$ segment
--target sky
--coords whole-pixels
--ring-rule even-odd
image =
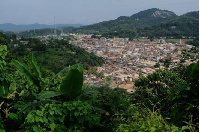
[[[6,23],[21,24],[31,24],[35,23],[44,24],[54,24],[54,22],[57,24],[85,24],[83,25],[91,24],[103,21],[111,20],[115,19],[120,16],[130,16],[140,11],[152,8],[157,8],[172,11],[178,15],[181,15],[191,11],[199,11],[199,0],[0,0],[1,4],[0,5],[0,24]]]

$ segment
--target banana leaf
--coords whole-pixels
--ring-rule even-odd
[[[83,82],[83,65],[81,64],[77,64],[79,65],[72,66],[68,72],[66,76],[63,80],[60,87],[60,91],[63,93],[68,97],[72,98],[77,96],[81,93]]]

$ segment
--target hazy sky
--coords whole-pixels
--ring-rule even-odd
[[[35,23],[46,24],[54,24],[54,15],[56,24],[90,24],[102,21],[108,20],[115,19],[120,16],[129,16],[134,14],[140,11],[145,10],[151,8],[157,8],[169,10],[174,12],[178,15],[181,15],[187,12],[191,11],[195,11],[199,10],[199,0],[0,0],[0,23],[29,24]]]

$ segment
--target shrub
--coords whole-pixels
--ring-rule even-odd
[[[73,101],[71,102],[65,102],[61,104],[51,103],[53,104],[47,104],[44,106],[40,106],[39,110],[34,110],[28,113],[28,114],[25,119],[25,123],[23,126],[25,130],[23,131],[28,131],[41,132],[45,131],[45,132],[49,131],[53,132],[70,131],[88,131],[95,126],[99,124],[100,117],[99,116],[88,103],[79,101]]]

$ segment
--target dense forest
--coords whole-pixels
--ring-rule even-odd
[[[136,93],[129,93],[124,90],[119,88],[111,89],[108,84],[101,87],[94,87],[83,84],[83,70],[91,66],[99,66],[103,64],[103,60],[93,54],[88,53],[84,50],[68,44],[68,41],[52,39],[47,46],[43,42],[35,38],[27,39],[28,45],[23,45],[16,41],[16,34],[8,37],[0,33],[0,131],[7,131],[11,132],[16,131],[48,132],[87,131],[99,131],[135,132],[139,131],[154,132],[185,132],[189,131],[194,132],[199,131],[199,62],[186,66],[181,65],[171,70],[159,70],[145,77],[141,75],[135,83]],[[15,42],[19,43],[19,47],[14,47]]]

